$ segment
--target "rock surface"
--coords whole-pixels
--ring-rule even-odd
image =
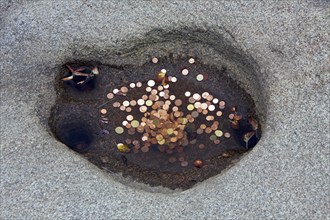
[[[205,2],[185,1],[71,1],[31,1],[1,2],[0,44],[1,70],[1,219],[8,219],[193,219],[201,218],[212,219],[324,219],[329,218],[329,84],[329,18],[329,4],[325,1],[294,1],[272,2],[240,1],[209,1]],[[121,51],[128,51],[151,31],[159,29],[178,29],[191,26],[200,30],[225,30],[239,47],[253,58],[260,68],[259,80],[266,97],[267,114],[262,139],[256,147],[236,165],[227,171],[183,192],[170,192],[164,189],[144,190],[144,186],[130,186],[117,181],[115,176],[108,175],[66,148],[51,135],[47,126],[48,115],[55,99],[54,80],[59,71],[59,67],[65,63],[77,59],[91,59],[116,63],[120,62]]]

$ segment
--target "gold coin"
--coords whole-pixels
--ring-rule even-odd
[[[144,103],[148,106],[152,106],[153,102],[150,100],[148,100]]]
[[[210,138],[211,141],[215,141],[217,138],[217,136],[215,135],[211,135]]]
[[[139,126],[139,122],[137,120],[133,120],[131,123],[131,124],[133,128],[137,128]]]
[[[214,132],[217,137],[221,137],[223,134],[224,133],[220,130],[217,130]]]
[[[191,111],[194,109],[194,105],[190,104],[188,106],[187,104],[187,108],[190,112]]]
[[[174,131],[173,128],[169,128],[168,130],[167,128],[167,134],[169,135],[173,134]]]
[[[158,144],[162,145],[165,144],[165,140],[163,139],[161,140],[160,141],[159,139]]]
[[[117,134],[122,134],[124,131],[125,130],[121,127],[117,127],[116,126],[115,131]]]

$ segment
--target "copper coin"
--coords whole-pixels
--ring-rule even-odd
[[[101,109],[100,112],[102,114],[106,114],[107,112],[107,110],[105,109]]]
[[[198,168],[201,168],[203,165],[203,161],[199,159],[198,159],[194,161],[194,166]]]
[[[200,149],[204,149],[205,147],[205,145],[203,144],[199,144],[198,147]]]
[[[188,101],[190,102],[188,103],[194,103],[196,101],[193,97],[189,97]]]
[[[177,158],[176,160],[176,157],[173,156],[169,158],[169,162],[172,163],[176,162]]]
[[[181,106],[182,104],[182,100],[180,99],[176,99],[174,103],[176,106]]]
[[[128,92],[128,88],[126,87],[121,87],[120,91],[123,93],[127,93]]]
[[[203,133],[203,129],[199,128],[196,130],[197,135],[198,134],[202,134]]]
[[[206,125],[205,124],[201,124],[200,127],[200,128],[204,130],[205,128],[206,130]]]
[[[136,106],[137,102],[135,100],[131,100],[130,103],[131,106]]]
[[[182,167],[184,167],[188,166],[188,162],[186,161],[182,161],[181,164]]]
[[[114,94],[112,93],[108,93],[107,96],[108,99],[112,99],[114,96]]]
[[[210,132],[211,134],[212,130],[210,127],[206,127],[205,129],[205,133],[209,134]]]
[[[202,115],[203,113],[204,115],[208,114],[208,109],[207,111],[206,109],[202,111]]]
[[[212,95],[208,95],[206,98],[206,100],[211,101],[213,100],[213,96]]]
[[[118,108],[120,107],[120,102],[114,102],[112,105],[113,107]]]
[[[221,111],[217,111],[216,114],[216,115],[220,117],[221,115],[222,117],[222,112]]]
[[[145,146],[143,146],[142,148],[141,146],[141,150],[144,154],[145,153],[149,151],[149,148]]]

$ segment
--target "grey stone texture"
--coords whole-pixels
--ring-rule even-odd
[[[0,50],[1,64],[0,68],[1,112],[1,198],[0,219],[329,219],[329,88],[329,3],[324,1],[127,1],[65,0],[46,1],[0,1]],[[263,137],[257,146],[233,167],[222,173],[199,184],[188,190],[171,192],[165,189],[148,187],[133,183],[127,184],[116,175],[106,173],[68,149],[54,138],[47,127],[47,121],[56,97],[54,81],[62,65],[69,61],[80,60],[98,60],[109,64],[124,63],[142,63],[153,55],[160,55],[176,50],[171,43],[176,37],[162,38],[162,31],[187,30],[186,39],[193,39],[195,30],[220,34],[247,55],[257,68],[255,75],[242,75],[234,76],[249,90],[244,82],[256,80],[261,86],[251,92],[263,116]],[[216,54],[188,43],[181,46],[179,53],[191,55],[199,53],[217,62]],[[156,31],[155,36],[148,36]]]

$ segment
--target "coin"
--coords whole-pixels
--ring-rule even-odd
[[[151,87],[155,86],[155,81],[153,80],[149,80],[147,83],[148,86]]]
[[[154,64],[158,63],[158,58],[154,57],[152,59],[152,63],[156,63]]]
[[[161,69],[161,71],[159,72],[166,73],[167,72],[166,69]]]
[[[209,111],[214,111],[215,110],[215,106],[213,105],[209,105],[208,108]]]
[[[219,99],[215,98],[212,100],[213,104],[217,104],[219,101]]]
[[[216,114],[216,115],[220,117],[221,115],[222,117],[222,112],[221,111],[217,111]]]
[[[177,83],[177,78],[176,77],[172,77],[171,80],[171,82],[175,83],[176,81]]]
[[[137,120],[133,120],[131,123],[131,124],[133,128],[137,128],[139,126],[139,122]]]
[[[116,126],[115,131],[117,134],[122,134],[124,131],[125,130],[121,127],[117,127]]]
[[[197,118],[199,114],[197,111],[193,111],[191,114],[193,118]]]
[[[194,105],[190,104],[188,106],[187,104],[187,108],[190,112],[191,111],[194,109]]]
[[[188,75],[189,72],[188,69],[183,69],[182,71],[182,75]]]
[[[132,121],[134,119],[133,115],[127,115],[126,118],[128,121]]]
[[[105,109],[101,109],[100,112],[102,114],[106,114],[107,112],[107,110]]]
[[[123,102],[123,106],[128,107],[130,103],[130,102],[126,100]]]
[[[226,138],[230,138],[230,136],[231,136],[229,132],[225,132],[224,135]]]
[[[201,99],[201,95],[198,94],[198,93],[194,93],[196,94],[193,94],[193,98],[198,101]]]
[[[191,64],[195,63],[195,59],[193,58],[191,58],[187,61]]]
[[[125,111],[126,109],[126,107],[122,105],[121,104],[120,109],[121,111]]]
[[[186,161],[182,161],[181,164],[182,167],[184,167],[188,166],[188,162]]]
[[[176,160],[176,157],[173,156],[168,159],[170,163],[172,163],[176,162],[177,158]]]
[[[114,96],[114,94],[112,93],[108,93],[107,96],[108,99],[112,99]]]
[[[123,93],[127,93],[128,92],[128,88],[126,87],[121,87],[120,91]]]
[[[221,137],[223,134],[224,133],[220,130],[216,130],[215,132],[214,130],[214,134],[218,137]]]
[[[145,102],[145,100],[141,99],[140,98],[137,102],[138,105],[143,105]]]
[[[196,77],[196,80],[199,81],[203,81],[204,77],[202,74],[198,74]]]
[[[198,134],[202,134],[203,133],[203,129],[199,128],[196,130],[197,135]]]
[[[185,94],[186,97],[188,97],[192,94],[188,91],[186,91]]]
[[[137,82],[136,85],[136,87],[141,87],[142,85],[142,83],[141,82]]]

